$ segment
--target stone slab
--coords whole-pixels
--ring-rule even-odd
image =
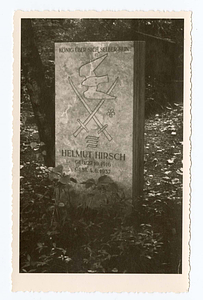
[[[66,172],[70,172],[72,177],[76,178],[79,183],[91,178],[95,180],[104,175],[108,175],[123,188],[128,195],[132,195],[133,161],[133,116],[134,88],[134,42],[87,42],[55,43],[55,90],[56,94],[55,103],[55,122],[56,126],[55,135],[56,157],[56,166],[62,164]]]

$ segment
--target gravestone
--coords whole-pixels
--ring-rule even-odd
[[[144,42],[121,41],[123,42],[81,42],[55,43],[55,80],[56,84],[55,113],[55,146],[56,150],[55,165],[63,165],[65,171],[70,173],[78,182],[78,187],[82,188],[81,183],[90,179],[98,180],[102,176],[108,176],[124,190],[126,197],[137,197],[142,190],[143,180],[143,147],[144,125],[144,53],[145,47]]]

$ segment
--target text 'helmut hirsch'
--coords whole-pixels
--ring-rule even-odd
[[[113,153],[94,151],[96,152],[91,151],[87,151],[81,150],[82,151],[76,150],[62,150],[62,156],[70,157],[75,158],[88,158],[93,159],[91,158],[99,159],[116,160],[124,161],[126,160],[126,156],[125,154],[117,153]]]

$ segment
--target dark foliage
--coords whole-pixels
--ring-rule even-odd
[[[32,122],[32,118],[28,118],[25,124],[21,123],[21,201],[20,272],[72,272],[123,273],[180,273],[182,252],[181,244],[182,234],[182,161],[182,108],[179,103],[174,106],[166,108],[164,112],[151,117],[146,121],[145,158],[145,187],[143,196],[133,208],[131,201],[117,195],[117,201],[104,206],[98,210],[87,207],[76,207],[70,205],[69,200],[74,179],[64,175],[61,168],[54,169],[54,176],[43,164],[43,155],[40,149],[40,143],[35,126]],[[67,202],[60,202],[60,197],[56,190],[67,188]],[[87,182],[85,187],[90,188],[93,182]],[[107,183],[112,187],[112,182]],[[108,194],[108,189],[104,190]]]

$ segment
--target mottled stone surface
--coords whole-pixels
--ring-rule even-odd
[[[134,51],[133,42],[85,42],[83,43],[55,43],[55,50],[56,104],[55,110],[56,120],[56,166],[62,164],[65,170],[71,172],[72,176],[76,178],[78,182],[82,182],[88,179],[92,178],[96,180],[103,175],[108,175],[116,182],[125,189],[126,194],[130,195],[132,191],[132,180],[133,164],[132,159],[133,151],[132,147],[133,143],[133,87]]]

